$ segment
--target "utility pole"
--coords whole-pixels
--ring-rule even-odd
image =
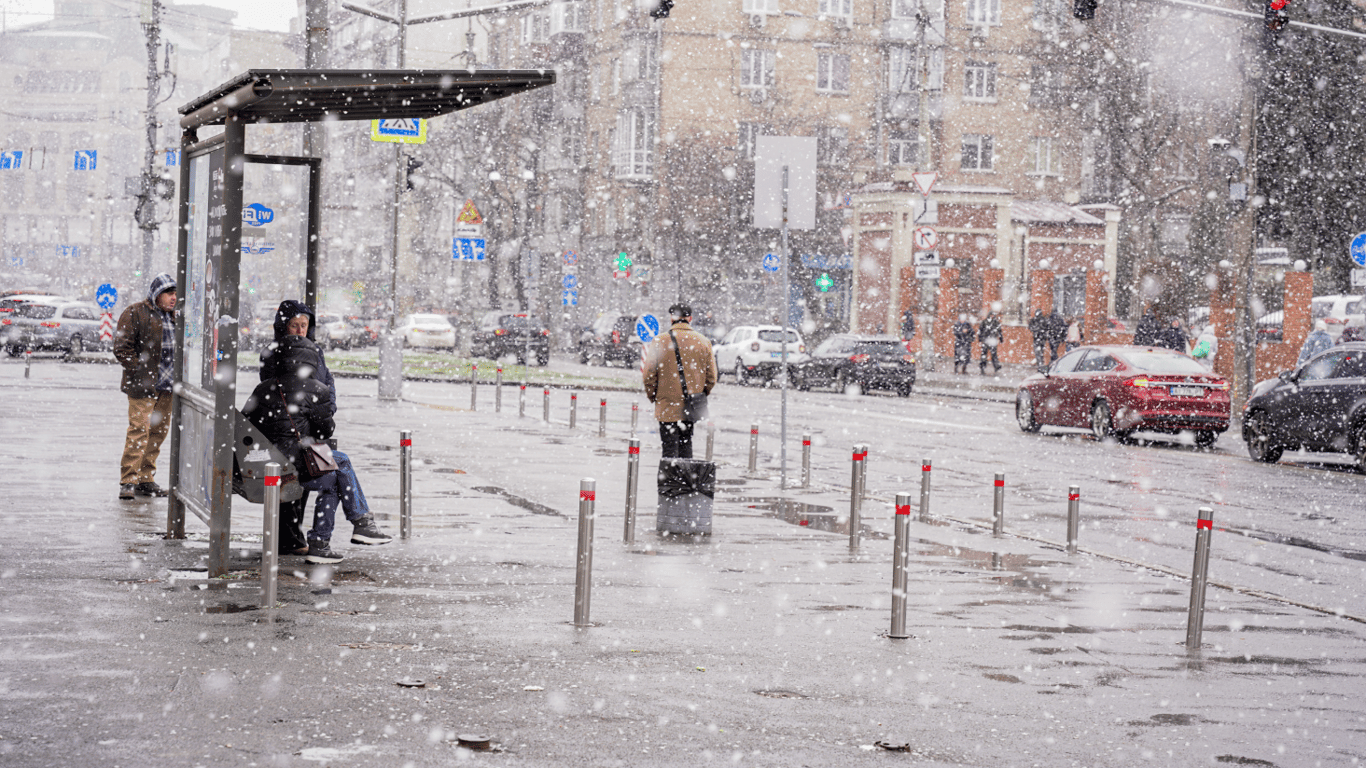
[[[330,22],[328,16],[328,4],[326,0],[306,0],[305,13],[305,24],[306,28],[304,64],[305,69],[314,70],[326,69],[328,65],[330,40]],[[325,150],[325,135],[319,122],[305,122],[303,128],[303,154],[310,157],[322,157]]]
[[[159,104],[161,71],[158,66],[157,56],[161,47],[159,27],[162,13],[161,0],[143,0],[141,21],[145,35],[147,58],[147,91],[145,125],[145,147],[143,171],[136,197],[135,220],[142,233],[142,255],[141,276],[145,279],[151,274],[155,235],[158,226],[156,204],[159,177],[155,168],[159,122],[157,118],[156,109]]]

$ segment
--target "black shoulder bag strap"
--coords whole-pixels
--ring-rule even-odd
[[[677,364],[677,368],[682,388],[682,392],[685,400],[689,394],[686,382],[685,374],[677,339],[672,329],[669,333],[669,335],[672,342]]]

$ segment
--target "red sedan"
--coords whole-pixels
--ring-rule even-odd
[[[1032,375],[1019,386],[1016,403],[1017,420],[1022,430],[1033,433],[1043,426],[1089,428],[1097,439],[1112,437],[1123,440],[1136,431],[1174,433],[1193,430],[1197,446],[1210,446],[1230,424],[1229,383],[1187,355],[1161,348],[1130,346],[1086,346],[1075,349],[1056,361],[1046,372]]]

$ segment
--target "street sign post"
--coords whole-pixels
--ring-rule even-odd
[[[928,251],[933,249],[937,246],[938,240],[938,235],[934,228],[927,226],[919,226],[913,232],[913,239],[916,250]]]
[[[96,292],[96,301],[100,308],[106,312],[112,311],[117,302],[117,290],[112,284],[106,283],[99,286]]]
[[[410,144],[425,144],[427,137],[427,120],[416,118],[371,120],[371,141]]]
[[[646,314],[639,317],[636,327],[636,333],[643,342],[648,343],[658,336],[660,331],[660,324],[658,319],[654,315]]]
[[[934,185],[940,176],[937,172],[931,171],[929,172],[917,172],[912,174],[913,181],[922,195],[928,197],[931,193]]]
[[[468,237],[455,237],[453,241],[453,259],[459,261],[476,261],[481,262],[485,260],[485,240],[481,237],[476,238]]]

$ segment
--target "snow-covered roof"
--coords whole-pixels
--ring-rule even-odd
[[[1104,225],[1105,221],[1090,214],[1078,207],[1059,202],[1043,201],[1027,201],[1015,200],[1011,207],[1011,217],[1013,221],[1046,224],[1059,224]]]

